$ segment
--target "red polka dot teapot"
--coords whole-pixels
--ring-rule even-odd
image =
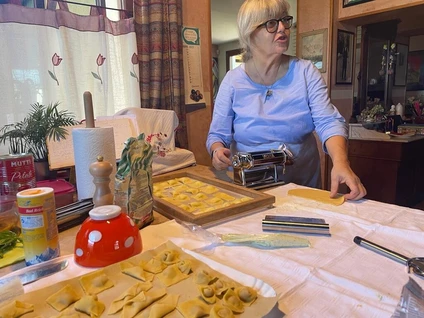
[[[138,254],[142,252],[142,241],[138,228],[129,216],[122,212],[120,207],[115,205],[106,205],[93,208],[89,213],[89,217],[82,223],[76,237],[74,252],[74,258],[76,263],[85,267],[103,267],[121,261]]]

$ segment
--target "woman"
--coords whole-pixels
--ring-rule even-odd
[[[223,170],[231,166],[231,154],[230,147],[236,151],[265,151],[276,149],[285,144],[294,156],[294,164],[286,167],[282,180],[312,187],[320,187],[320,163],[318,150],[313,134],[314,129],[323,144],[323,149],[332,157],[333,165],[331,176],[331,197],[336,196],[339,184],[344,183],[350,188],[350,193],[344,195],[346,199],[357,200],[365,196],[366,191],[359,179],[350,168],[347,156],[347,126],[342,116],[330,102],[326,86],[318,70],[308,61],[285,55],[289,45],[290,28],[294,18],[288,15],[289,4],[284,0],[245,0],[238,13],[238,24],[241,47],[244,49],[243,64],[227,73],[222,82],[215,102],[213,117],[206,144],[207,148],[211,154],[213,166],[218,170]]]

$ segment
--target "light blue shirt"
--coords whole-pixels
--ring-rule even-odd
[[[293,57],[290,61],[288,72],[271,86],[261,85],[251,80],[244,70],[244,64],[228,72],[221,83],[214,107],[213,116],[206,144],[208,151],[214,142],[221,142],[234,151],[242,151],[249,152],[276,149],[282,144],[286,144],[289,149],[294,155],[294,165],[286,167],[286,173],[281,178],[285,181],[315,187],[320,187],[320,161],[315,139],[312,133],[315,130],[323,145],[328,138],[337,135],[347,138],[347,126],[344,119],[329,99],[327,87],[320,73],[311,62]],[[272,96],[265,96],[268,90],[272,90]]]

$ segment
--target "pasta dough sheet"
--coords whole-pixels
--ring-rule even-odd
[[[340,205],[344,203],[344,197],[343,195],[339,195],[335,198],[330,198],[330,192],[328,191],[316,189],[292,189],[288,191],[288,195],[299,197],[316,201],[327,204],[336,205],[336,206]]]
[[[145,292],[148,295],[162,290],[166,290],[166,296],[152,303],[145,309],[146,313],[141,312],[138,314],[144,317],[153,307],[157,303],[157,307],[169,298],[172,299],[178,299],[178,305],[200,296],[199,288],[194,279],[196,271],[205,270],[209,273],[211,277],[217,277],[222,280],[226,281],[236,288],[242,286],[255,287],[258,292],[258,298],[249,306],[245,306],[243,314],[236,317],[261,317],[265,315],[273,308],[277,301],[276,293],[272,287],[261,281],[239,272],[233,269],[209,259],[202,255],[197,254],[190,251],[184,251],[171,242],[167,242],[153,250],[146,251],[123,262],[130,262],[134,264],[146,263],[150,260],[169,250],[178,252],[180,260],[184,260],[190,263],[193,271],[188,278],[181,281],[168,287],[163,284],[156,274],[152,282],[152,288]],[[34,311],[23,315],[22,318],[41,317],[57,317],[60,313],[47,304],[46,299],[67,285],[69,285],[83,296],[84,292],[80,282],[80,278],[91,274],[82,275],[33,292],[19,296],[15,300],[29,303],[34,305]],[[98,301],[106,305],[106,307],[100,317],[121,317],[122,310],[112,315],[108,315],[109,308],[114,300],[119,297],[130,288],[141,281],[123,273],[119,262],[101,269],[114,284],[114,286],[96,294]],[[183,316],[175,309],[165,316],[168,318],[182,318]],[[62,311],[67,312],[72,311],[75,303]],[[1,307],[9,302],[0,304]],[[248,286],[254,282],[255,286]]]

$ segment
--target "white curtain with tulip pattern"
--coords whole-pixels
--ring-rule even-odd
[[[59,108],[73,112],[78,120],[84,119],[83,92],[90,91],[93,97],[94,113],[95,117],[115,114],[119,110],[129,106],[140,107],[139,73],[138,66],[136,38],[132,18],[112,22],[102,15],[94,16],[83,16],[74,14],[65,10],[53,10],[28,8],[12,4],[0,4],[0,38],[3,43],[0,47],[0,88],[1,104],[0,127],[22,120],[26,115],[34,103],[47,104],[60,102]],[[0,145],[0,155],[8,152],[6,145]]]

